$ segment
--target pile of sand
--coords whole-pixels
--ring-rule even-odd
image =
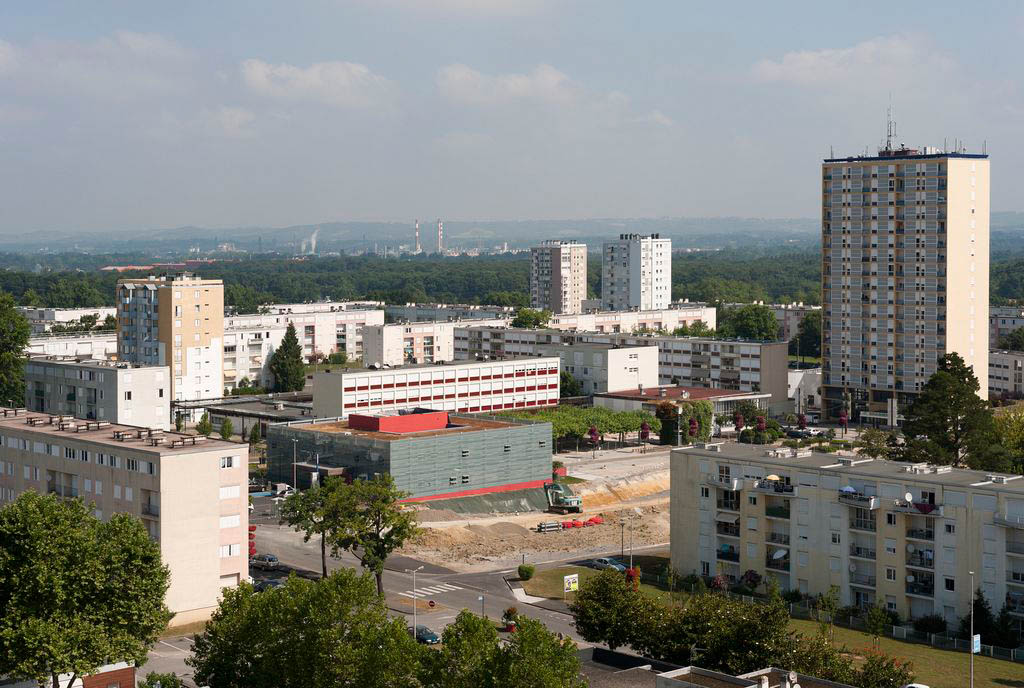
[[[449,509],[438,509],[428,508],[416,511],[416,516],[419,522],[423,523],[434,522],[440,522],[456,520],[463,518],[463,516]]]

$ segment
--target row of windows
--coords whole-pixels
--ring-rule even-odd
[[[124,468],[130,471],[152,475],[156,474],[156,463],[131,457],[124,458],[114,455],[91,451],[83,449],[40,442],[31,442],[22,438],[7,436],[0,436],[0,445],[17,450],[58,457],[62,456],[66,459],[84,462],[94,462],[98,465],[114,468]]]

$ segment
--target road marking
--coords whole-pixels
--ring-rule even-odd
[[[464,589],[459,586],[447,583],[443,583],[438,586],[445,588],[449,590],[457,590]]]

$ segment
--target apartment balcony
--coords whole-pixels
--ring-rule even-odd
[[[780,506],[769,506],[765,509],[767,518],[783,519],[790,520],[790,510],[788,507]]]
[[[871,532],[875,532],[877,529],[877,523],[874,519],[854,518],[850,522],[850,529]]]
[[[780,480],[775,480],[759,479],[754,481],[752,489],[761,492],[769,493],[783,497],[797,497],[797,489],[795,485],[787,484]]]
[[[141,507],[141,513],[146,516],[159,517],[160,513],[160,509],[158,504],[150,503],[143,503]]]
[[[1024,556],[1024,543],[1007,541],[1005,548],[1007,553],[1013,555],[1019,555]]]
[[[1012,516],[1000,514],[994,514],[994,524],[1013,528],[1024,529],[1024,516]]]
[[[50,494],[55,494],[62,497],[73,498],[78,497],[79,494],[78,489],[70,486],[49,484],[46,491]]]
[[[791,541],[790,534],[778,532],[769,532],[766,536],[766,541],[770,543],[786,546],[789,546]]]
[[[738,512],[740,511],[740,500],[722,499],[721,498],[716,501],[717,509]]]
[[[876,578],[874,575],[870,575],[857,573],[850,573],[850,584],[865,587],[875,588],[876,584]]]
[[[892,512],[905,513],[915,515],[936,516],[941,517],[943,514],[943,506],[922,502],[909,502],[905,500],[895,500],[891,508]]]
[[[740,529],[738,525],[733,523],[728,523],[718,522],[716,525],[716,532],[718,535],[738,538],[740,537]]]
[[[873,510],[878,509],[880,505],[880,499],[876,496],[871,496],[860,493],[840,490],[838,494],[838,502],[844,504],[864,509]]]
[[[934,568],[934,553],[930,550],[925,550],[921,551],[917,551],[909,555],[906,560],[906,565],[909,567],[932,569]]]
[[[1019,571],[1009,570],[1006,575],[1007,583],[1014,585],[1020,586],[1024,586],[1024,570]]]
[[[735,478],[709,473],[704,476],[705,484],[721,489],[733,492],[740,491],[743,487],[743,478]]]
[[[1017,615],[1024,615],[1024,598],[1016,595],[1007,595],[1005,602],[1007,608],[1010,613]]]
[[[734,562],[738,563],[740,559],[739,551],[734,549],[719,549],[716,553],[717,560]]]
[[[772,555],[765,558],[765,565],[766,569],[786,572],[790,571],[790,560],[787,552],[785,557],[774,558]]]
[[[850,556],[864,559],[875,560],[877,555],[875,548],[864,547],[856,545],[850,545]]]
[[[906,594],[912,596],[932,598],[934,597],[934,583],[912,582],[907,582],[905,590]]]
[[[934,530],[930,529],[916,528],[907,529],[906,534],[907,539],[934,541]]]

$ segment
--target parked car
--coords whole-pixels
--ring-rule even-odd
[[[277,557],[272,554],[258,554],[250,558],[250,567],[265,570],[275,570],[279,568],[280,563]]]
[[[260,580],[253,586],[257,593],[283,586],[283,582],[279,580]]]
[[[793,439],[806,439],[812,436],[810,431],[795,428],[786,430],[786,437]]]
[[[624,565],[611,558],[596,558],[591,563],[592,567],[599,570],[611,569],[620,572],[625,572],[626,568]]]
[[[422,625],[416,625],[414,634],[416,641],[423,644],[431,645],[440,643],[440,637],[433,631],[426,626]]]

